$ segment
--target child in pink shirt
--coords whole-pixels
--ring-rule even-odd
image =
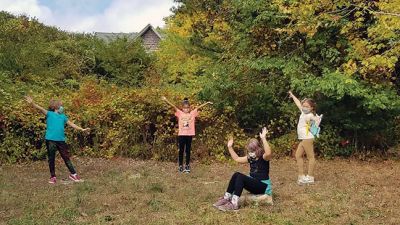
[[[187,98],[184,98],[182,105],[182,110],[177,107],[169,101],[164,97],[161,98],[170,105],[176,110],[175,115],[178,119],[179,133],[178,131],[179,154],[178,160],[179,166],[179,172],[190,173],[190,154],[192,138],[195,134],[195,119],[198,115],[198,109],[208,104],[212,104],[212,102],[208,102],[201,105],[197,107],[191,111],[190,108],[190,104]],[[186,164],[184,169],[183,167],[183,154],[185,150],[186,156]]]

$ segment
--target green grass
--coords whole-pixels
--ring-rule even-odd
[[[174,163],[150,161],[138,161],[130,159],[115,159],[111,160],[84,158],[74,158],[73,161],[81,175],[85,179],[85,183],[65,184],[60,182],[56,185],[47,184],[48,174],[46,161],[0,167],[0,224],[7,224],[217,224],[280,224],[284,225],[305,224],[400,224],[400,208],[397,200],[400,193],[398,177],[400,166],[398,161],[387,161],[367,162],[347,160],[319,161],[316,177],[316,184],[312,186],[297,186],[295,182],[296,177],[295,162],[290,159],[281,159],[271,162],[271,176],[274,187],[274,205],[248,205],[233,213],[223,213],[213,208],[212,203],[224,193],[229,179],[234,171],[248,172],[247,165],[215,164],[193,164],[192,174],[179,174]],[[63,163],[59,159],[56,165],[59,182],[68,175]]]

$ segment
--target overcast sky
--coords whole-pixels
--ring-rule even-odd
[[[0,11],[6,11],[16,15],[20,14],[24,14],[32,17],[36,17],[39,21],[47,25],[55,26],[67,31],[80,32],[138,32],[150,23],[155,27],[160,26],[164,26],[163,18],[172,14],[170,10],[174,5],[173,0],[0,0]]]

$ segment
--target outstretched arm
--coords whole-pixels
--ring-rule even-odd
[[[268,132],[268,131],[265,126],[262,130],[262,132],[258,135],[260,135],[261,141],[262,141],[264,150],[263,159],[269,161],[272,157],[272,152],[268,142],[266,139],[266,135]]]
[[[203,107],[207,105],[208,104],[214,104],[211,102],[207,102],[203,104],[201,104],[201,105],[196,107],[195,110],[198,110]]]
[[[291,91],[287,92],[289,93],[289,95],[293,100],[297,107],[298,107],[300,111],[302,110],[302,106],[300,101]]]
[[[29,96],[25,96],[25,100],[35,108],[39,110],[39,111],[45,115],[47,114],[47,110],[40,106],[34,103],[33,99],[31,99],[33,98]]]
[[[77,130],[83,131],[83,132],[88,131],[91,129],[89,128],[84,128],[86,129],[79,127],[81,126],[79,126],[68,120],[67,123],[68,125]]]
[[[179,110],[179,108],[177,107],[172,103],[164,96],[162,96],[162,100],[164,101],[171,106],[176,110]]]
[[[233,138],[231,138],[228,142],[227,146],[230,154],[231,156],[236,162],[241,163],[247,163],[248,161],[247,156],[241,157],[240,158],[234,150],[232,146],[233,146]]]

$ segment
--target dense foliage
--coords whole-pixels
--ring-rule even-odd
[[[194,141],[194,154],[197,159],[225,158],[225,141],[228,135],[236,136],[238,146],[243,147],[246,139],[257,134],[261,126],[268,126],[270,139],[277,154],[286,155],[295,147],[298,112],[286,93],[291,90],[300,97],[313,97],[318,105],[318,113],[323,113],[322,134],[316,145],[319,153],[328,157],[372,150],[380,152],[397,145],[400,133],[399,113],[400,107],[400,61],[400,1],[301,1],[281,0],[267,1],[249,0],[243,1],[179,0],[173,15],[168,18],[160,50],[155,53],[147,53],[139,40],[118,39],[109,43],[104,42],[89,34],[73,34],[45,26],[34,19],[0,12],[0,162],[13,162],[23,159],[42,159],[46,152],[43,145],[44,118],[22,100],[29,93],[39,105],[46,107],[51,98],[61,99],[71,120],[78,124],[93,128],[88,135],[67,129],[71,149],[77,154],[108,157],[123,156],[172,160],[176,159],[176,121],[172,111],[160,99],[164,95],[178,104],[184,97],[188,97],[194,106],[208,100],[214,102],[214,106],[203,108],[197,123],[197,135]]]
[[[164,43],[164,47],[159,54],[166,75],[170,82],[181,83],[189,87],[200,86],[199,97],[217,102],[218,110],[231,107],[237,121],[241,127],[254,132],[261,126],[267,124],[271,127],[272,137],[276,138],[280,146],[286,147],[293,134],[298,114],[294,106],[287,97],[287,91],[291,90],[302,97],[310,97],[316,99],[318,106],[318,112],[324,114],[324,136],[319,140],[318,149],[324,155],[335,155],[363,149],[381,151],[396,144],[398,139],[398,124],[396,120],[400,107],[399,89],[400,51],[400,1],[298,1],[278,0],[266,2],[254,0],[240,1],[182,0],[169,20],[167,32],[170,36]],[[345,143],[345,149],[340,149],[340,142]],[[174,51],[180,52],[174,57],[170,53]],[[181,68],[168,66],[181,64]]]

